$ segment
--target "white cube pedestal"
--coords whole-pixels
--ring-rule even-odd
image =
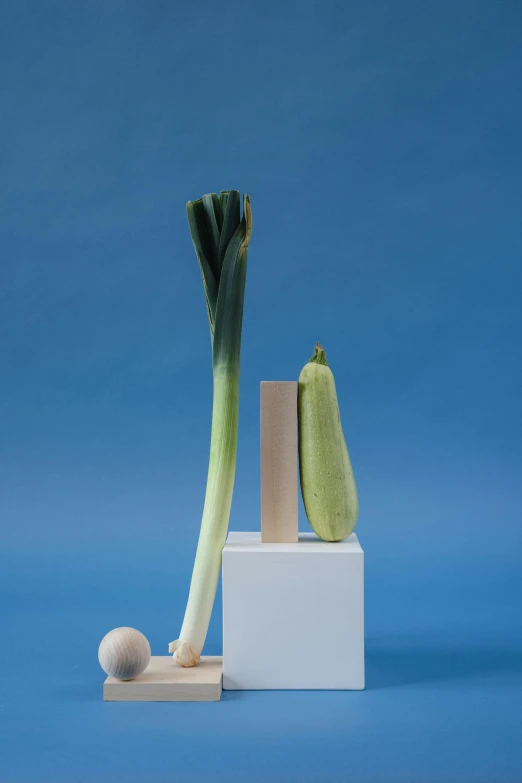
[[[223,553],[223,688],[232,690],[255,689],[322,689],[359,690],[364,688],[364,554],[354,533],[343,542],[333,543],[324,542],[312,533],[299,535],[299,543],[261,543],[261,533],[243,532],[230,532]]]

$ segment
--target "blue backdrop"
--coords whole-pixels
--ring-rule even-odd
[[[7,783],[91,781],[393,781],[521,781],[519,734],[521,717],[521,337],[521,2],[281,0],[212,2],[6,0],[0,2],[1,462],[2,601],[0,779]],[[259,529],[259,380],[295,379],[318,339],[325,345],[337,383],[341,411],[360,493],[359,536],[366,552],[367,690],[362,692],[226,693],[221,704],[103,704],[96,652],[101,636],[117,624],[139,627],[159,655],[178,633],[184,609],[204,496],[211,414],[210,346],[202,285],[186,222],[185,201],[230,186],[251,193],[254,217],[244,320],[238,466],[230,528]],[[205,651],[221,652],[219,595]]]

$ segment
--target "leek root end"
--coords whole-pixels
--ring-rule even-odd
[[[196,657],[188,643],[181,640],[177,640],[169,643],[169,653],[173,654],[173,658],[176,663],[187,668],[196,666],[201,656]]]

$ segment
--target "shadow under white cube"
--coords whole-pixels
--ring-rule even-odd
[[[255,689],[323,689],[360,690],[364,688],[364,554],[355,533],[342,542],[331,543],[322,541],[313,533],[299,534],[299,543],[261,543],[261,534],[250,532],[230,532],[223,553],[223,688],[232,690]]]

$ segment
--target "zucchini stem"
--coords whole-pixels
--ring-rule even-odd
[[[308,360],[313,363],[322,364],[320,365],[328,366],[328,364],[325,351],[321,344],[318,341],[315,346],[314,353],[312,357]]]

